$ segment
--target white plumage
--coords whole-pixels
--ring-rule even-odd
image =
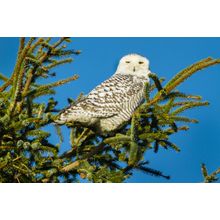
[[[63,124],[73,122],[79,123],[86,127],[91,127],[103,134],[105,134],[120,128],[126,122],[131,118],[132,114],[144,99],[145,83],[149,81],[149,61],[145,57],[135,54],[131,54],[123,57],[120,61],[117,69],[114,75],[99,85],[88,94],[87,96],[77,103],[68,107],[61,112],[55,122],[59,124]]]

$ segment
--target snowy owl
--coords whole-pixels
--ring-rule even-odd
[[[66,108],[60,112],[56,121],[57,124],[74,123],[78,123],[82,125],[93,129],[102,134],[107,134],[120,128],[127,122],[128,122],[136,108],[140,105],[144,98],[145,87],[145,83],[149,81],[149,76],[150,72],[148,59],[137,54],[128,54],[120,59],[116,72],[111,77],[92,90],[87,96],[77,103]]]

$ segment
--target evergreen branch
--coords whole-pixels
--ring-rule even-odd
[[[167,83],[166,87],[168,87],[174,83],[182,77],[184,75],[189,73],[187,72],[190,72],[193,68],[197,68],[197,66],[203,63],[205,63],[213,59],[210,57],[207,58],[203,59],[192,65],[191,65],[178,73]]]
[[[62,80],[52,83],[46,85],[40,86],[38,88],[27,93],[26,96],[30,96],[35,94],[36,93],[44,94],[45,91],[46,93],[49,89],[60,86],[67,83],[71,81],[77,80],[78,79],[78,75],[73,75],[73,76],[66,79]]]
[[[156,84],[155,83],[151,85],[149,91],[151,92],[156,88]],[[165,80],[165,78],[160,78],[159,81],[161,85]]]
[[[29,55],[31,55],[38,46],[43,44],[44,40],[43,38],[38,38],[36,42],[30,47],[29,51]]]
[[[58,58],[65,57],[71,55],[76,54],[75,50],[65,50],[60,49],[56,50],[53,50],[51,51],[51,55],[54,57],[60,57]]]
[[[205,164],[202,164],[201,170],[202,168],[202,173],[205,179],[208,175],[208,172],[206,167]]]
[[[133,165],[135,164],[137,158],[138,152],[137,135],[137,125],[138,127],[137,121],[135,113],[132,118],[131,125],[131,135],[130,150],[129,154],[128,165],[132,166]]]
[[[127,143],[128,141],[128,144],[131,140],[132,139],[128,136],[124,135],[120,135],[120,137],[118,134],[117,136],[108,138],[104,140],[104,143],[109,144],[115,143],[113,144],[120,143]]]
[[[31,130],[27,131],[26,135],[29,136],[36,136],[40,139],[46,138],[50,136],[50,133],[45,131],[34,129],[36,130]]]
[[[164,105],[164,106],[163,109],[164,107],[164,112],[168,114],[173,107],[174,105],[175,98],[173,97],[174,98],[170,98],[170,100],[166,103],[168,104]]]
[[[217,169],[217,170],[213,172],[214,177],[215,176],[219,174],[220,174],[220,168]]]
[[[0,73],[0,80],[4,81],[8,81],[9,80],[8,77],[7,77]]]
[[[87,139],[90,134],[94,134],[93,133],[89,128],[84,128],[83,132],[80,134],[75,143],[76,148],[77,147],[81,147],[80,146],[83,142],[84,141]]]
[[[37,67],[36,67],[29,69],[29,70],[27,74],[27,77],[24,87],[23,91],[22,96],[25,97],[27,93],[28,92],[31,85],[33,78],[35,70],[36,72]]]
[[[43,42],[39,44],[39,48],[36,53],[36,56],[39,57],[40,57],[44,54],[45,44],[49,44],[49,42],[50,42],[52,38],[50,37],[43,39]]]
[[[179,114],[184,111],[188,109],[195,108],[193,107],[205,106],[209,105],[209,102],[193,102],[189,103],[177,109],[172,112],[172,115],[175,115]]]
[[[19,50],[18,54],[20,55],[22,52],[24,48],[25,44],[25,37],[21,37],[20,40]]]
[[[181,122],[194,123],[198,123],[198,120],[194,119],[190,119],[186,117],[180,116],[171,116],[171,119],[176,120],[174,121]]]
[[[70,63],[74,60],[72,58],[67,58],[67,59],[51,62],[53,63],[49,65],[45,67],[48,69],[50,69],[62,64],[69,63]]]
[[[160,146],[166,147],[164,148],[170,147],[175,150],[175,151],[180,152],[180,148],[175,145],[176,144],[169,142],[171,141],[163,140],[159,140],[158,143],[162,145]]]
[[[14,74],[15,75],[14,78],[14,85],[16,85],[17,84],[18,76],[19,73],[26,56],[31,46],[31,45],[35,39],[36,38],[30,38],[30,39],[25,47],[23,45],[22,47],[22,45],[19,47],[22,48],[23,46],[25,48],[22,49],[22,51],[19,51],[18,54],[16,65],[14,71],[13,75]],[[20,43],[22,44],[24,43]]]
[[[14,75],[13,79],[12,94],[12,101],[10,110],[10,114],[12,114],[16,107],[16,102],[20,99],[21,95],[22,85],[23,79],[25,72],[25,58],[35,38],[30,38],[30,39],[25,47],[24,44],[24,40],[21,40],[20,43],[20,48],[18,54],[17,60],[13,75],[12,76]]]
[[[143,140],[153,139],[156,140],[160,139],[164,139],[168,138],[167,134],[166,133],[157,131],[158,132],[155,132],[143,133],[139,135],[139,138]]]
[[[72,163],[63,167],[61,170],[61,171],[65,172],[69,172],[71,170],[76,168],[74,167],[77,167],[80,162],[81,161],[83,161],[92,157],[98,153],[98,152],[103,151],[106,145],[104,144],[106,143],[101,143],[100,145],[95,148],[95,149],[88,153],[84,156],[83,156],[81,160],[79,160],[75,161]]]
[[[159,92],[160,91],[163,89],[163,88],[161,84],[159,79],[158,78],[156,74],[151,73],[150,75],[149,73],[149,77],[154,81],[155,85]]]
[[[79,77],[78,75],[73,75],[73,76],[63,80],[58,81],[54,83],[48,84],[40,87],[38,88],[44,89],[48,89],[63,85],[64,84],[68,83],[68,82],[77,80]]]
[[[220,175],[220,168],[219,168],[215,171],[212,173],[208,175],[208,172],[206,167],[205,164],[202,164],[202,168],[201,166],[203,176],[204,178],[204,182],[206,183],[210,183],[215,182],[219,179],[216,177],[219,173]]]
[[[139,170],[147,174],[149,174],[153,176],[157,176],[162,177],[166,179],[170,179],[170,176],[163,175],[163,174],[162,172],[148,167],[142,166],[138,166],[134,168],[138,170]]]
[[[12,150],[16,148],[15,146],[2,146],[4,145],[0,146],[0,150]]]
[[[215,59],[207,58],[194,64],[192,66],[185,69],[178,74],[177,73],[178,77],[174,77],[174,79],[170,79],[172,80],[166,85],[162,91],[165,90],[165,93],[168,94],[174,89],[181,83],[187,79],[189,77],[198,71],[210,66],[212,66],[220,63],[220,59]],[[138,111],[142,111],[148,107],[159,101],[164,97],[164,93],[162,92],[158,92],[150,102],[146,103],[139,108],[138,107]]]
[[[63,37],[61,38],[60,38],[57,42],[53,44],[53,48],[56,48],[60,45],[65,41],[70,38],[68,37]]]
[[[50,95],[54,95],[55,93],[55,91],[51,89],[46,90],[48,89],[42,89],[44,90],[40,89],[38,90],[37,88],[37,90],[33,90],[28,93],[27,96],[31,96],[31,98],[37,98],[41,96]]]
[[[191,95],[190,95],[176,91],[172,92],[171,92],[165,96],[163,100],[169,99],[172,98],[177,98],[190,99],[201,100],[202,98],[201,96]]]
[[[50,49],[47,53],[43,53],[39,56],[41,57],[38,57],[39,60],[37,64],[39,64],[34,67],[35,68],[30,69],[26,82],[25,86],[24,87],[23,95],[24,97],[27,93],[27,90],[28,92],[30,86],[35,73],[38,67],[42,65],[42,63],[46,61],[50,57],[51,53],[50,55]],[[55,47],[57,46],[64,41],[64,39],[60,39],[59,43],[53,45],[53,48],[57,48]]]
[[[166,91],[170,92],[171,91],[175,88],[181,83],[191,76],[192,75],[200,70],[201,70],[207,67],[218,64],[220,63],[220,59],[214,59],[208,58],[206,59],[205,59],[192,65],[191,67],[187,68],[178,74],[177,73],[178,77],[174,80],[174,79],[165,86]]]
[[[61,131],[60,126],[59,126],[55,124],[54,126],[56,130],[56,132],[60,140],[60,143],[62,143],[64,139],[63,138],[62,132]]]
[[[80,163],[79,159],[78,161],[76,161],[66,166],[61,169],[61,172],[68,172],[72,170],[77,168],[78,166],[79,168]]]
[[[188,105],[189,103],[189,105],[195,103],[194,101],[181,101],[179,102],[173,103],[173,107],[182,106]]]
[[[13,76],[4,83],[6,84],[3,84],[0,88],[0,92],[2,92],[12,83],[14,75],[11,75]]]
[[[29,48],[30,48],[30,46],[35,39],[36,38],[31,38],[28,43],[26,47],[24,46],[25,44],[25,38],[21,38],[20,43],[19,50],[18,52],[16,64],[12,75],[10,79],[3,85],[0,88],[0,92],[4,91],[14,80],[15,85],[16,83],[16,75],[18,71],[19,70],[23,60],[27,53]]]

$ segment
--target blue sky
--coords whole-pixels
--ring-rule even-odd
[[[97,85],[113,74],[120,58],[125,55],[131,53],[138,53],[147,57],[150,61],[150,68],[154,72],[168,80],[180,70],[193,63],[209,56],[216,58],[220,57],[220,38],[72,38],[71,48],[82,50],[82,55],[75,57],[73,63],[57,68],[57,77],[51,80],[57,80],[66,78],[76,73],[80,75],[79,79],[75,81],[56,89],[57,93],[56,98],[59,102],[59,107],[62,108],[66,106],[68,97],[76,98],[80,92],[87,93]],[[219,87],[220,81],[220,65],[201,70],[178,88],[178,89],[184,92],[203,96],[204,100],[208,100],[211,104],[207,107],[202,107],[198,109],[190,110],[185,115],[198,119],[200,124],[190,124],[190,130],[186,132],[180,132],[172,137],[172,141],[181,147],[181,152],[177,153],[171,150],[166,150],[160,149],[158,153],[148,152],[145,158],[150,161],[150,167],[161,170],[164,174],[172,176],[170,180],[166,180],[149,176],[137,171],[127,182],[202,182],[201,167],[201,163],[205,162],[210,173],[220,166],[220,119],[219,115],[220,109],[220,91]],[[18,38],[0,38],[0,72],[9,76],[13,69],[15,62],[18,45]],[[68,129],[63,128],[66,147],[68,144]],[[56,137],[51,137],[51,141],[58,142]]]

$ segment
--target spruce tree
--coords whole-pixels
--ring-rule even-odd
[[[88,128],[77,125],[69,124],[71,150],[61,153],[63,139],[60,127],[53,123],[60,109],[56,109],[57,102],[54,88],[77,79],[77,74],[72,77],[48,84],[38,83],[41,78],[51,78],[55,77],[54,68],[60,65],[64,65],[73,61],[72,56],[79,55],[80,51],[67,48],[72,39],[64,37],[56,41],[50,38],[21,38],[14,70],[10,77],[0,74],[0,182],[78,182],[82,179],[86,179],[91,182],[123,182],[133,174],[137,169],[147,174],[169,179],[169,176],[149,166],[149,161],[145,161],[145,156],[150,150],[156,153],[161,148],[179,152],[180,148],[174,143],[170,141],[170,136],[189,129],[187,124],[199,121],[183,116],[184,112],[190,109],[208,105],[208,101],[203,101],[201,96],[193,95],[177,90],[178,86],[194,74],[203,69],[220,63],[220,59],[206,58],[187,67],[178,73],[166,83],[164,78],[160,78],[155,74],[150,75],[152,83],[146,84],[145,101],[134,113],[131,120],[121,129],[111,135],[101,136]],[[214,176],[219,173],[219,170],[209,176],[203,164],[203,174],[207,181],[215,180]],[[58,135],[61,143],[51,143],[47,138],[52,135]],[[56,134],[44,130],[47,125],[56,127]],[[46,103],[39,101],[39,97],[43,97],[47,95],[52,96]],[[68,99],[71,104],[81,99],[83,95],[79,95],[78,100]]]

